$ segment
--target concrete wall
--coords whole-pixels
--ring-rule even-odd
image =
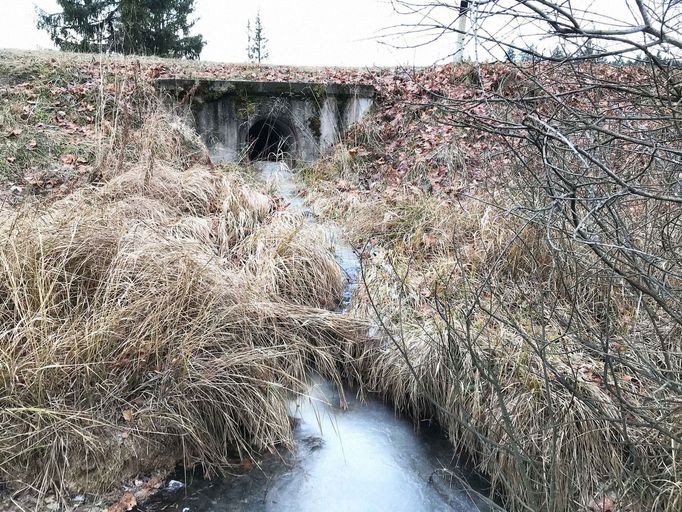
[[[372,105],[374,93],[373,88],[366,86],[351,86],[336,84],[319,84],[288,82],[221,81],[211,80],[164,80],[157,81],[158,88],[179,99],[189,98],[197,129],[210,150],[212,158],[217,162],[237,161],[248,157],[249,131],[254,124],[266,119],[287,127],[293,141],[290,159],[295,164],[314,160],[336,143],[347,129],[362,118]]]

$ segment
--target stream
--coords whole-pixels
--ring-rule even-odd
[[[410,420],[396,416],[391,406],[372,396],[359,400],[352,389],[345,390],[347,408],[337,407],[341,402],[337,386],[317,376],[312,376],[307,394],[290,403],[292,416],[295,420],[295,450],[266,456],[253,467],[220,481],[210,481],[180,473],[176,475],[176,490],[163,490],[144,507],[150,512],[267,511],[287,512],[326,511],[409,512],[453,511],[464,512],[486,510],[490,508],[474,489],[483,491],[485,484],[466,465],[459,462],[452,445],[437,426],[424,422],[417,431]],[[304,210],[303,202],[296,193],[297,184],[287,165],[279,162],[256,162],[264,180],[272,183],[292,208]],[[332,226],[329,233],[335,243],[337,261],[348,277],[341,308],[347,307],[359,274],[359,262],[353,249],[343,242],[340,228]]]

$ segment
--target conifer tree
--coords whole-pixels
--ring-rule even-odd
[[[248,39],[247,46],[247,56],[249,61],[261,64],[261,62],[269,57],[267,46],[268,41],[263,34],[263,29],[260,17],[260,13],[258,11],[254,23],[254,27],[252,31],[250,19],[247,23],[247,35]]]
[[[109,51],[126,54],[155,55],[165,57],[182,57],[192,59],[198,58],[205,43],[201,35],[188,35],[195,22],[189,18],[194,11],[194,0],[56,0],[62,11],[54,13],[48,13],[39,9],[37,27],[47,31],[55,44],[62,50],[82,52]]]

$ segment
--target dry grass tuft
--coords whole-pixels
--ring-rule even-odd
[[[602,510],[600,503],[613,503],[617,510],[676,510],[682,504],[679,445],[670,439],[682,435],[679,398],[674,385],[662,387],[652,368],[662,368],[664,356],[639,305],[595,264],[586,248],[564,245],[558,257],[541,228],[492,205],[492,200],[445,201],[408,187],[376,193],[347,182],[343,173],[343,189],[336,183],[323,183],[312,195],[318,213],[342,223],[363,250],[363,282],[353,300],[356,316],[376,318],[386,336],[373,338],[358,354],[365,387],[383,394],[400,410],[418,419],[435,418],[449,433],[455,446],[468,452],[511,510]],[[679,348],[668,352],[669,364],[680,369]],[[494,202],[512,204],[513,198],[496,197]],[[601,338],[608,325],[607,345]]]
[[[292,392],[301,392],[308,369],[313,368],[338,381],[337,363],[349,361],[350,348],[364,337],[364,324],[325,310],[341,298],[342,278],[329,246],[317,231],[297,218],[271,212],[269,198],[233,177],[197,166],[181,173],[160,162],[131,169],[109,180],[101,189],[83,190],[41,211],[25,211],[12,216],[0,229],[0,478],[15,488],[77,492],[109,490],[129,477],[183,460],[187,464],[201,464],[210,475],[255,450],[271,450],[292,440],[287,404]]]
[[[239,245],[237,252],[248,257],[247,266],[256,279],[255,287],[267,291],[274,296],[286,297],[290,302],[298,304],[311,304],[321,308],[329,309],[336,306],[343,291],[344,276],[331,251],[331,245],[323,228],[313,226],[300,215],[283,212],[273,215],[273,221],[268,225],[260,226]]]

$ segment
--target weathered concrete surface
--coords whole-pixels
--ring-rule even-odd
[[[197,129],[210,150],[212,158],[217,162],[238,161],[244,159],[284,159],[293,164],[315,160],[339,139],[350,126],[359,121],[372,105],[374,94],[373,87],[315,83],[161,79],[157,83],[157,87],[179,99],[189,98]]]

